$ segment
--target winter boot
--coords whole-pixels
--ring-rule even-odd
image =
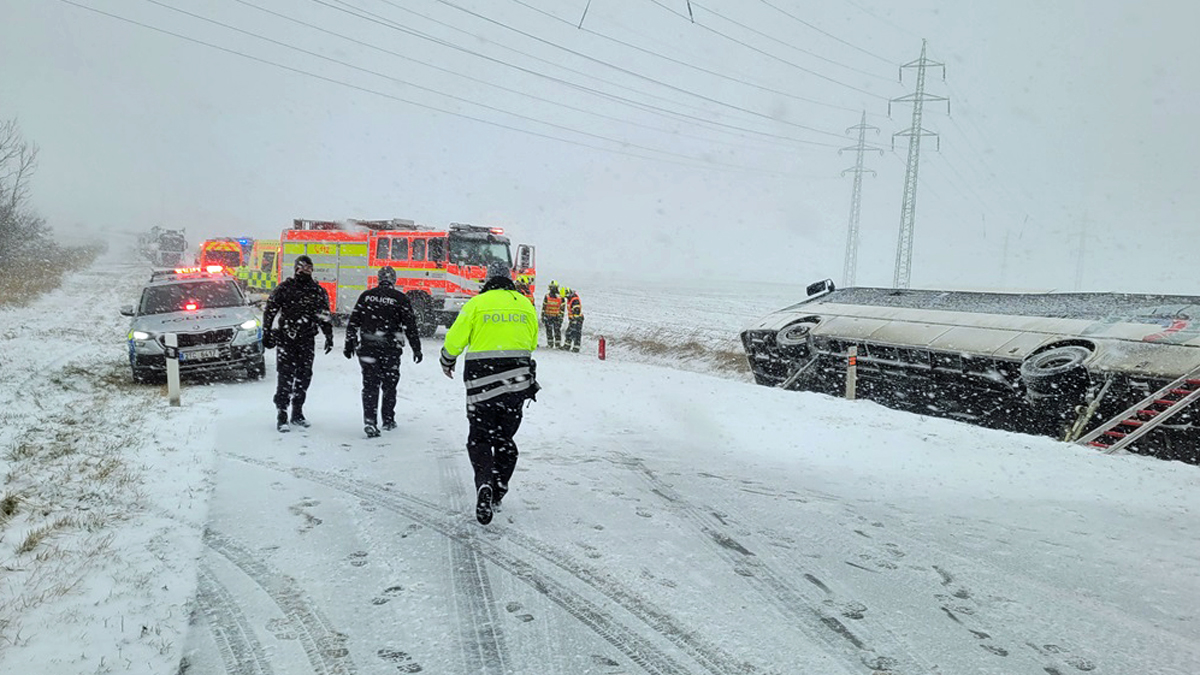
[[[486,525],[492,521],[493,515],[492,490],[490,485],[485,484],[479,488],[477,496],[476,513],[477,521],[481,524]]]
[[[395,430],[398,426],[394,420],[385,420],[382,425],[382,430],[387,431]]]
[[[282,433],[282,432],[290,432],[290,427],[288,423],[288,415],[286,410],[282,409],[277,411],[277,430]]]
[[[507,487],[501,482],[497,480],[494,484],[492,498],[492,503],[494,510],[499,510],[502,501],[507,492]]]
[[[376,438],[380,436],[380,431],[378,427],[373,423],[369,423],[364,426],[364,431],[368,438]]]
[[[293,404],[291,419],[291,424],[299,427],[306,428],[310,427],[310,425],[305,418],[301,407]]]

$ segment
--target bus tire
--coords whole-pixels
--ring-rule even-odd
[[[1093,352],[1088,347],[1080,345],[1060,345],[1027,357],[1022,363],[1020,370],[1022,380],[1032,399],[1060,398],[1063,403],[1074,403],[1082,399],[1088,385],[1088,373],[1084,364]]]

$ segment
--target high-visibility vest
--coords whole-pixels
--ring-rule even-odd
[[[574,294],[567,299],[567,308],[568,318],[582,318],[583,316],[581,306],[581,302],[578,296]]]
[[[563,298],[556,295],[552,296],[548,294],[544,299],[542,309],[542,313],[547,316],[554,317],[560,317],[563,313]]]

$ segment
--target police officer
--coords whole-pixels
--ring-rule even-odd
[[[580,299],[577,292],[573,289],[565,289],[567,322],[566,339],[562,348],[578,353],[581,347],[582,329],[584,319]]]
[[[542,322],[546,330],[547,346],[551,348],[557,348],[562,338],[562,324],[565,306],[564,300],[559,293],[559,287],[556,281],[551,281],[548,287],[548,291],[542,302]]]
[[[294,275],[280,283],[271,293],[265,305],[263,321],[263,346],[268,349],[276,347],[277,386],[274,401],[277,411],[277,429],[281,432],[290,431],[287,407],[291,406],[290,424],[302,427],[309,427],[303,413],[303,406],[311,379],[315,345],[314,339],[319,330],[325,334],[324,352],[328,354],[334,345],[328,293],[313,278],[313,261],[306,255],[301,255],[295,260]],[[279,317],[279,328],[272,328],[277,313]]]
[[[534,398],[539,387],[536,382],[536,365],[531,356],[537,345],[538,332],[536,311],[531,303],[517,291],[507,263],[492,263],[488,269],[488,279],[477,296],[466,303],[446,335],[440,359],[444,374],[452,379],[457,357],[467,349],[463,376],[466,388],[469,427],[468,452],[474,471],[474,482],[477,493],[476,514],[478,522],[485,525],[492,520],[494,509],[507,493],[518,455],[514,437],[522,421],[522,407],[525,401]]]
[[[380,432],[377,422],[377,409],[382,388],[382,426],[384,430],[396,429],[395,413],[396,395],[405,335],[412,350],[413,363],[420,363],[423,357],[416,317],[410,301],[405,294],[395,289],[396,273],[392,267],[386,266],[378,271],[378,286],[361,293],[347,323],[344,355],[348,360],[357,352],[362,372],[362,394],[364,430],[369,438],[379,437]]]

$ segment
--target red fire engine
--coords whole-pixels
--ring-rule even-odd
[[[314,277],[329,293],[335,320],[343,320],[350,314],[360,293],[376,284],[378,270],[385,265],[393,267],[397,274],[396,287],[408,295],[416,312],[422,336],[433,335],[438,325],[450,326],[466,301],[477,293],[485,280],[488,263],[501,260],[512,267],[514,279],[528,289],[528,296],[533,298],[535,271],[534,246],[517,244],[515,261],[507,238],[501,228],[454,223],[445,229],[432,228],[401,219],[370,221],[320,221],[295,219],[292,228],[281,232],[282,255],[277,256],[280,280],[292,275],[296,257],[307,254],[314,262]]]

